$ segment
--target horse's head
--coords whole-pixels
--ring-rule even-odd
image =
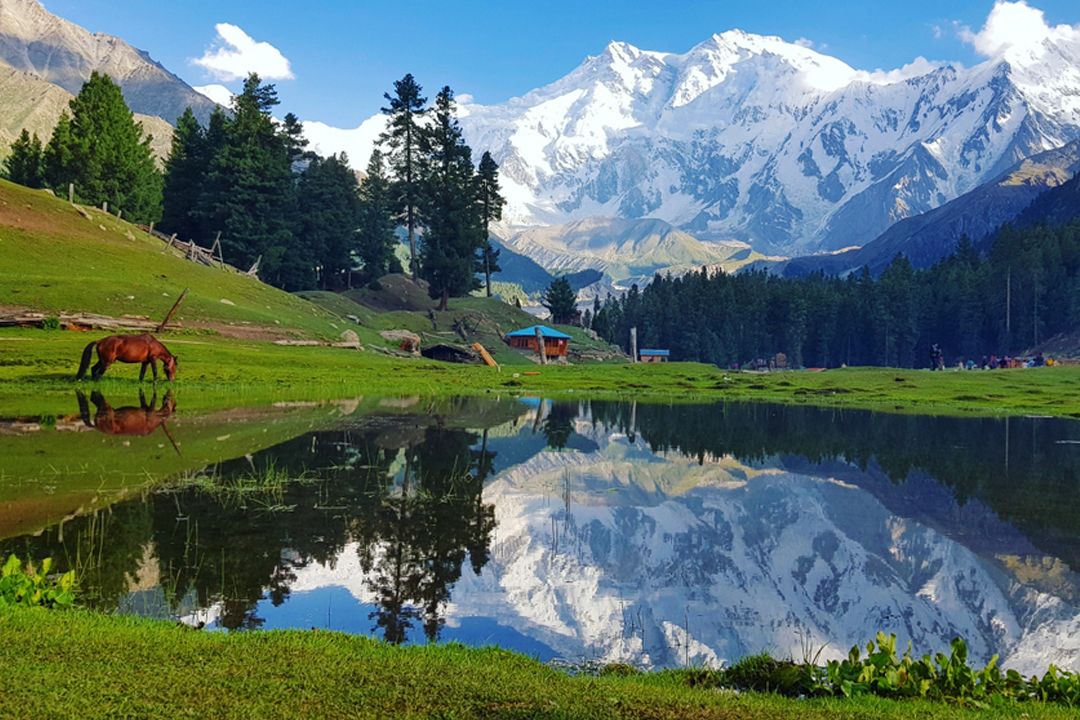
[[[168,380],[170,381],[174,380],[177,368],[177,361],[175,355],[167,355],[163,360],[164,371]]]

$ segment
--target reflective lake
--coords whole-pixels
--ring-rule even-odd
[[[1080,671],[1080,426],[1079,422],[1046,418],[952,419],[766,405],[669,405],[517,398],[365,399],[323,404],[301,403],[200,415],[169,398],[73,397],[71,416],[0,419],[0,553],[56,560],[58,569],[79,568],[87,602],[96,608],[169,617],[213,628],[330,628],[400,642],[454,641],[503,645],[546,660],[628,662],[647,667],[714,665],[765,649],[776,655],[838,657],[882,631],[895,633],[918,654],[945,650],[955,635],[967,640],[974,663],[999,653],[1003,665],[1029,674],[1053,665]]]

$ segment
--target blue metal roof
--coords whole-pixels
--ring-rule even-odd
[[[670,356],[670,350],[649,349],[642,349],[639,354],[643,356]]]
[[[507,333],[507,337],[534,337],[538,327],[542,336],[546,338],[567,339],[571,339],[571,336],[543,325],[535,325],[530,327]]]

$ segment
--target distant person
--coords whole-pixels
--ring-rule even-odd
[[[981,369],[983,370],[987,370],[989,366],[989,362],[987,356],[983,355],[985,356],[982,356],[981,365]]]
[[[991,355],[989,363],[989,368],[992,370],[998,368],[998,360],[995,355]]]
[[[1034,367],[1041,367],[1045,365],[1045,360],[1041,351],[1037,353],[1037,354],[1034,360]]]
[[[931,371],[937,370],[941,367],[943,367],[943,358],[942,353],[937,343],[932,343],[930,354],[930,367]]]

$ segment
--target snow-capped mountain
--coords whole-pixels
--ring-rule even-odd
[[[462,123],[471,147],[490,150],[499,163],[510,206],[506,218],[517,226],[556,224],[598,215],[660,218],[701,239],[746,241],[761,251],[803,252],[838,249],[868,243],[894,222],[941,205],[996,176],[1018,160],[1080,137],[1080,32],[1052,35],[1038,45],[1012,48],[973,68],[925,63],[893,74],[858,72],[838,60],[776,38],[731,31],[712,37],[683,55],[644,51],[624,43],[614,43],[559,81],[497,106],[466,105]]]

